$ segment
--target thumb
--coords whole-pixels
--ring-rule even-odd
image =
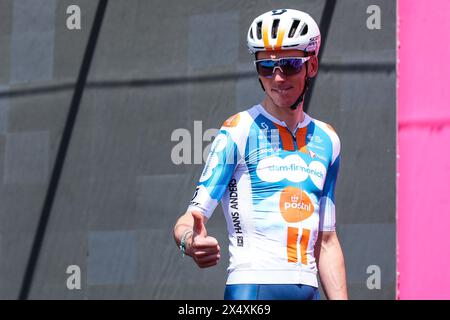
[[[192,214],[194,220],[193,231],[193,237],[197,236],[206,237],[207,235],[206,227],[205,226],[203,220],[203,216],[200,212],[196,211],[194,211],[190,214]]]

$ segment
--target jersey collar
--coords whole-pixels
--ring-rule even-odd
[[[280,120],[273,116],[265,110],[265,108],[260,104],[259,104],[255,107],[257,107],[257,110],[267,118],[273,122],[279,125],[283,126],[287,128],[288,127],[286,123],[285,122]],[[311,117],[305,112],[304,111],[305,118],[304,116],[304,120],[297,125],[297,128],[303,128],[307,126],[311,121]]]

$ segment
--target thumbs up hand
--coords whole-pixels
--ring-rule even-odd
[[[197,211],[192,212],[192,216],[194,220],[193,231],[191,242],[191,245],[189,250],[189,254],[200,268],[205,268],[213,266],[217,264],[220,258],[220,248],[217,241],[214,237],[208,236],[206,228],[204,224],[203,215]]]

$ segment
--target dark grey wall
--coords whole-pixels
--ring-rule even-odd
[[[110,0],[108,4],[50,215],[35,267],[27,269],[32,276],[28,296],[35,299],[221,299],[226,276],[227,258],[227,235],[221,207],[208,224],[208,232],[218,238],[225,252],[219,266],[205,270],[197,269],[189,258],[182,259],[172,239],[171,229],[179,214],[185,211],[203,164],[173,164],[171,153],[178,142],[170,139],[175,129],[186,128],[192,136],[192,162],[199,153],[194,150],[194,141],[201,139],[194,129],[194,121],[201,121],[200,135],[210,128],[218,128],[227,117],[260,101],[262,96],[245,43],[246,31],[253,18],[270,9],[289,7],[308,11],[319,23],[326,1],[202,1]],[[309,114],[333,125],[342,139],[342,162],[337,191],[337,229],[345,253],[350,297],[356,299],[392,299],[395,294],[395,62],[396,2],[391,0],[377,1],[382,13],[381,30],[367,30],[366,25],[368,0],[338,0],[334,9],[319,72],[309,106]],[[90,0],[0,0],[0,299],[14,299],[19,296],[74,90],[98,2]],[[72,3],[81,7],[82,30],[66,29],[66,9]],[[81,290],[68,290],[66,269],[70,264],[81,267]],[[366,268],[375,264],[381,269],[381,289],[368,290]]]

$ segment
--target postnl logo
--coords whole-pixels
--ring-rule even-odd
[[[325,180],[326,172],[325,166],[320,161],[312,161],[308,166],[306,163],[299,155],[290,155],[283,159],[279,157],[272,157],[261,160],[258,164],[257,169],[257,175],[261,180],[269,182],[278,182],[284,179],[294,182],[300,182],[304,181],[309,177],[317,188],[322,189]]]
[[[284,219],[289,223],[295,223],[300,222],[310,217],[314,212],[314,206],[311,200],[307,194],[299,188],[291,187],[287,187],[281,191],[279,207],[280,205],[280,211]]]

